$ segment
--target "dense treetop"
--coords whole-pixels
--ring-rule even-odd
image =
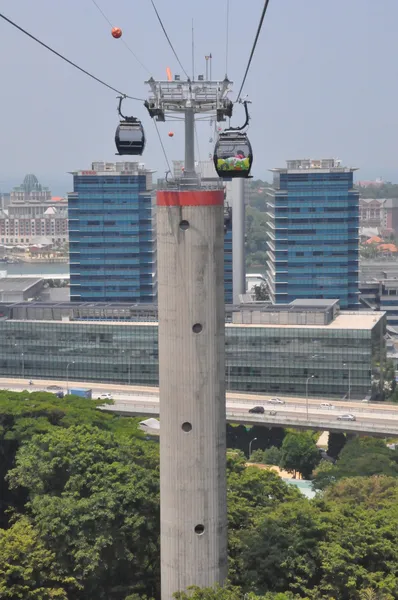
[[[143,438],[137,427],[137,419],[116,417],[98,410],[96,401],[67,397],[61,400],[50,394],[0,392],[0,501],[0,597],[10,600],[139,600],[159,598],[159,476],[158,443]],[[311,501],[271,471],[247,464],[247,458],[239,448],[227,452],[229,536],[229,584],[224,588],[204,590],[193,589],[179,595],[180,600],[245,600],[325,600],[391,600],[398,597],[398,500],[397,453],[386,447],[384,441],[359,438],[346,443],[338,436],[331,437],[329,452],[337,458],[336,464],[320,462],[314,451],[315,439],[313,434],[265,430],[257,436],[260,450],[290,469],[310,473],[315,466],[314,485],[322,491]],[[228,439],[247,449],[246,433],[251,440],[254,436],[244,428],[229,429]]]

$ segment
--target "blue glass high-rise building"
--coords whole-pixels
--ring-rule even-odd
[[[93,163],[91,170],[73,172],[73,193],[68,194],[70,277],[70,294],[71,300],[92,302],[97,301],[130,301],[140,303],[150,303],[156,301],[156,230],[155,221],[152,217],[152,172],[135,162],[120,162],[116,163]]]
[[[289,303],[296,299],[339,299],[342,308],[358,308],[359,246],[358,234],[359,224],[359,194],[353,187],[353,169],[342,167],[336,159],[306,160],[287,161],[287,168],[272,169],[274,176],[273,187],[268,190],[267,210],[269,219],[268,232],[268,270],[267,277],[271,300],[275,303]]]

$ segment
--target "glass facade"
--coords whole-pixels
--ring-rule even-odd
[[[331,169],[276,170],[273,187],[269,189],[267,206],[269,220],[268,281],[271,298],[274,303],[288,303],[296,299],[339,299],[342,309],[358,308],[359,251],[358,247],[359,209],[359,193],[353,189],[353,170],[342,167]]]
[[[305,395],[307,377],[314,375],[309,384],[309,395],[318,395],[342,397],[347,393],[350,381],[352,397],[364,398],[371,387],[372,372],[380,355],[380,348],[384,343],[384,317],[371,315],[372,325],[359,328],[355,321],[364,318],[358,313],[352,316],[353,328],[339,328],[335,326],[306,326],[226,325],[226,386],[230,390],[276,394]],[[67,365],[70,380],[120,383],[145,386],[158,385],[158,328],[155,322],[35,321],[2,320],[0,324],[0,377],[46,378],[66,380]]]
[[[70,272],[70,292],[72,301],[125,301],[151,303],[156,299],[156,249],[154,220],[152,216],[152,174],[138,167],[138,163],[130,163],[136,170],[116,172],[117,162],[109,172],[85,171],[74,173],[74,192],[68,195]]]

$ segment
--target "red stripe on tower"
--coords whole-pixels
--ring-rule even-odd
[[[198,190],[194,191],[157,191],[157,206],[170,207],[199,206],[216,206],[224,204],[224,190],[205,191]]]

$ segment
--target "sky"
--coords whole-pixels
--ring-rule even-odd
[[[358,167],[357,179],[372,179],[380,177],[398,183],[397,143],[398,137],[398,38],[395,31],[398,18],[398,0],[270,0],[261,35],[243,93],[252,102],[249,135],[254,151],[253,177],[267,179],[269,168],[285,165],[285,159],[312,157],[338,157],[345,165]],[[25,173],[34,172],[43,184],[51,187],[54,194],[63,194],[72,189],[70,171],[89,168],[93,160],[115,161],[114,133],[117,125],[116,94],[80,73],[0,19],[0,63],[1,85],[0,138],[0,191],[6,191],[23,180]],[[150,0],[96,0],[111,22],[123,29],[123,38],[148,69],[144,70],[121,42],[112,38],[110,27],[91,0],[1,0],[0,12],[87,70],[123,92],[144,99],[149,91],[144,81],[151,75],[156,79],[165,79],[167,66],[174,74],[182,72],[156,19]],[[172,42],[185,69],[192,72],[191,41],[192,18],[195,24],[195,74],[205,73],[205,55],[213,53],[213,78],[223,79],[226,71],[226,0],[155,0]],[[263,0],[230,0],[228,75],[236,95],[242,80],[263,6]],[[160,177],[164,176],[166,164],[154,126],[142,102],[125,101],[125,112],[143,119],[148,144],[141,160]],[[169,161],[183,158],[183,128],[179,122],[158,124]],[[209,123],[198,123],[198,159],[206,160],[213,151]],[[242,107],[236,106],[231,125],[240,125],[244,117]]]

